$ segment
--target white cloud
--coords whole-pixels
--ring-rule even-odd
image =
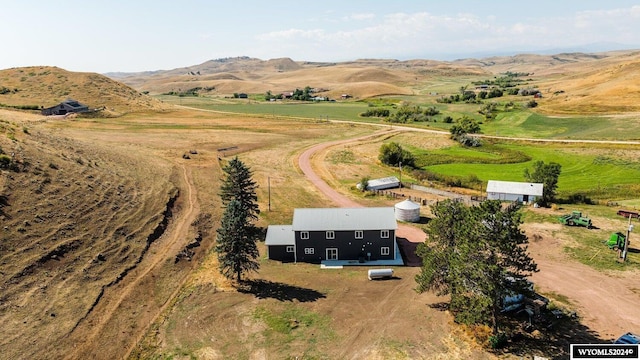
[[[406,13],[394,13],[379,17],[369,14],[357,14],[349,17],[369,20],[367,27],[353,21],[349,28],[340,30],[318,29],[291,29],[266,33],[257,37],[263,52],[280,48],[283,55],[299,59],[326,59],[331,58],[346,59],[357,57],[389,57],[402,58],[435,54],[449,54],[511,49],[519,51],[533,51],[552,48],[571,47],[605,41],[633,44],[640,44],[640,5],[625,9],[598,10],[577,12],[572,16],[536,18],[507,18],[492,16],[482,17],[469,13],[441,16],[426,12]],[[285,49],[294,53],[284,54]]]
[[[362,13],[360,14],[354,14],[343,18],[344,21],[349,21],[353,20],[358,21],[371,20],[375,19],[376,15],[372,13]]]

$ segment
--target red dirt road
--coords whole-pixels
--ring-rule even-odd
[[[566,296],[577,310],[582,322],[604,339],[613,339],[628,331],[640,333],[640,277],[638,272],[625,272],[616,277],[605,274],[587,266],[558,255],[557,250],[549,250],[546,245],[531,243],[530,248],[532,256],[539,266],[540,271],[531,277],[542,293],[554,293]],[[367,140],[380,136],[383,132],[366,136],[314,145],[299,156],[299,166],[307,178],[328,198],[340,207],[362,207],[362,205],[331,188],[312,168],[312,159],[315,154],[332,146]],[[405,224],[399,224],[397,235],[400,243],[404,242],[404,248],[415,248],[415,244],[425,241],[426,235],[421,229]],[[408,265],[420,266],[419,260],[416,256]],[[384,134],[390,134],[387,130]]]

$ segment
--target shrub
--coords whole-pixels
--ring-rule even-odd
[[[489,339],[489,344],[492,349],[499,349],[505,346],[507,342],[507,337],[505,333],[498,333],[498,334],[490,336]]]
[[[391,114],[389,109],[370,109],[360,114],[360,116],[365,117],[387,117]]]

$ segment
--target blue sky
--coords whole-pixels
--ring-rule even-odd
[[[108,72],[170,69],[198,64],[215,58],[247,56],[265,59],[289,57],[297,61],[345,61],[363,58],[424,59],[440,60],[554,50],[607,50],[611,48],[640,48],[640,1],[549,0],[519,1],[490,0],[408,1],[401,0],[379,1],[344,0],[294,1],[260,1],[128,0],[96,1],[0,0],[0,68],[41,65],[57,66],[72,71]]]

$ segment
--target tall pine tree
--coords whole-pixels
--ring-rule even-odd
[[[259,254],[257,247],[255,234],[257,233],[253,225],[247,221],[248,215],[247,211],[238,200],[233,199],[228,203],[222,219],[221,226],[217,231],[217,243],[215,249],[218,255],[220,269],[223,275],[229,279],[233,279],[234,275],[239,283],[242,279],[242,274],[251,271],[257,271],[259,267],[257,260]]]
[[[256,190],[258,186],[252,178],[252,171],[241,161],[236,157],[230,160],[223,170],[226,174],[226,178],[222,184],[220,196],[224,205],[228,205],[231,200],[235,199],[239,201],[243,207],[247,210],[248,216],[251,220],[257,220],[260,212],[257,202]]]
[[[258,218],[259,210],[256,193],[257,186],[252,177],[252,171],[241,161],[235,156],[223,169],[226,175],[222,185],[220,194],[222,201],[226,208],[222,220],[221,226],[217,231],[217,243],[215,249],[217,253],[221,272],[229,279],[235,277],[239,283],[242,278],[242,274],[252,271],[257,271],[259,267],[258,258],[259,254],[256,243],[259,233],[253,222]]]

